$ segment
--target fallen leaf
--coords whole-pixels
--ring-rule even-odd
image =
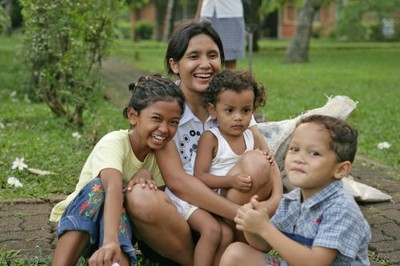
[[[28,171],[34,174],[41,175],[52,175],[56,173],[44,170],[32,168],[27,168]]]

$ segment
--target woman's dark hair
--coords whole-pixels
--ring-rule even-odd
[[[141,110],[145,108],[151,104],[160,101],[177,101],[181,109],[181,114],[183,114],[185,101],[183,93],[175,83],[169,79],[163,77],[159,74],[155,74],[153,75],[140,77],[137,83],[133,83],[129,85],[129,89],[132,94],[131,98],[128,104],[123,111],[123,116],[128,119],[128,108],[133,108],[140,115]]]
[[[245,71],[231,70],[224,70],[214,76],[210,83],[208,88],[203,92],[202,99],[202,104],[205,108],[209,104],[215,104],[218,100],[220,93],[227,90],[231,90],[237,92],[241,92],[247,90],[253,91],[254,95],[254,100],[253,105],[254,109],[265,105],[266,99],[266,89],[262,84],[258,84],[254,77],[252,76],[250,72]]]
[[[222,66],[225,61],[222,42],[218,34],[209,21],[205,20],[200,22],[194,20],[190,20],[185,22],[174,32],[169,41],[165,57],[165,65],[168,75],[172,75],[174,74],[170,66],[169,61],[172,58],[176,63],[182,58],[186,51],[188,47],[190,40],[195,36],[200,34],[204,34],[208,36],[215,42],[219,49],[221,61]]]

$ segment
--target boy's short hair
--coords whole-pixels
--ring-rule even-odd
[[[339,162],[348,161],[353,163],[357,149],[357,142],[358,134],[357,130],[353,128],[345,121],[341,119],[329,116],[323,115],[312,115],[310,116],[305,116],[299,121],[298,125],[305,123],[313,123],[321,125],[325,127],[329,134],[331,138],[330,147],[336,154],[337,158]]]

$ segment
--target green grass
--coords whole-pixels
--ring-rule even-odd
[[[283,64],[284,55],[288,42],[281,41],[261,40],[260,45],[260,51],[252,53],[252,70],[257,79],[268,88],[268,101],[266,107],[257,111],[264,114],[268,120],[275,121],[291,118],[307,110],[319,107],[326,103],[326,96],[346,95],[358,103],[357,108],[353,111],[348,120],[355,127],[359,130],[359,155],[387,165],[396,169],[400,169],[400,135],[397,130],[400,110],[400,105],[397,101],[400,97],[400,77],[399,73],[400,43],[389,42],[385,43],[351,43],[322,40],[312,40],[310,45],[309,62],[301,64]],[[114,44],[112,54],[120,59],[135,65],[141,69],[165,74],[163,57],[166,47],[165,43],[148,41],[134,43],[130,41],[120,40]],[[249,59],[244,59],[238,62],[238,69],[248,69]],[[392,147],[383,150],[377,149],[377,144],[384,141],[389,142]]]
[[[0,104],[1,108],[0,117],[0,123],[5,127],[0,129],[0,198],[8,198],[29,197],[47,199],[54,194],[69,194],[75,186],[81,169],[95,142],[107,132],[117,129],[129,127],[129,123],[122,118],[122,110],[116,108],[114,104],[104,100],[103,93],[97,93],[90,108],[84,114],[85,127],[81,128],[66,125],[64,118],[56,117],[45,104],[32,101],[30,103],[25,101],[25,92],[24,79],[26,75],[19,70],[18,66],[21,62],[13,60],[21,39],[15,37],[11,38],[0,37]],[[11,169],[15,158],[24,158],[28,167],[54,172],[54,174],[45,176],[32,174],[26,170],[20,171]],[[23,188],[15,188],[7,184],[8,177],[17,177],[23,185]],[[80,132],[81,138],[77,139],[71,135],[75,132]],[[16,91],[16,96],[10,95]]]

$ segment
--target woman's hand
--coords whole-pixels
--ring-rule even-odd
[[[156,184],[154,180],[150,171],[143,169],[139,169],[131,179],[128,183],[126,187],[124,188],[123,192],[127,192],[131,191],[133,186],[137,184],[140,184],[142,188],[145,188],[147,186],[148,188],[157,190],[158,189]]]
[[[121,253],[121,251],[119,243],[114,242],[110,242],[110,243],[105,244],[99,249],[95,252],[92,255],[89,260],[89,266],[110,266],[114,263],[116,262],[118,263],[120,259]]]

